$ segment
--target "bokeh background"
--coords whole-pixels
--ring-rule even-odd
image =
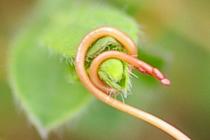
[[[138,84],[139,80],[135,80],[133,89],[141,93],[129,97],[126,103],[135,105],[164,119],[173,124],[182,130],[193,139],[198,140],[210,140],[210,45],[210,2],[206,0],[138,0],[129,1],[127,0],[109,0],[113,5],[126,11],[134,17],[140,24],[144,33],[142,40],[145,47],[152,48],[153,51],[158,50],[158,55],[165,59],[167,67],[164,70],[173,83],[170,87],[152,86],[146,83],[141,87],[140,85],[145,83]],[[25,17],[33,7],[37,1],[35,0],[0,0],[0,140],[40,140],[41,138],[36,129],[32,126],[23,112],[13,100],[12,93],[7,81],[7,53],[9,45],[15,33]],[[145,123],[127,115],[119,112],[97,101],[93,101],[83,113],[83,115],[75,118],[74,121],[70,121],[64,126],[55,130],[49,134],[49,140],[92,140],[96,139],[107,140],[117,139],[126,140],[148,140],[152,139],[157,140],[172,139],[159,130]]]

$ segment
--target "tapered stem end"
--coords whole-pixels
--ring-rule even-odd
[[[166,79],[162,79],[161,82],[163,85],[169,86],[171,84],[170,80]]]

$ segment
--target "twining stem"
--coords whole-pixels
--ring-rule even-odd
[[[85,36],[81,42],[76,56],[76,71],[81,81],[86,88],[97,98],[107,104],[117,109],[127,113],[133,116],[143,120],[161,129],[178,140],[191,140],[180,131],[174,127],[160,119],[152,115],[141,110],[123,103],[105,94],[112,89],[111,88],[107,88],[100,80],[97,75],[97,71],[100,64],[105,60],[111,58],[116,58],[125,61],[135,67],[140,71],[149,74],[158,79],[161,80],[162,83],[167,85],[171,82],[163,77],[159,70],[135,58],[137,55],[137,50],[135,45],[130,38],[121,32],[113,28],[109,27],[103,27],[98,29],[97,29]],[[118,40],[127,51],[128,54],[124,54],[120,52],[112,51],[103,53],[96,57],[92,62],[89,72],[89,77],[85,67],[85,60],[88,49],[96,40],[105,36],[111,36]]]
[[[105,60],[113,58],[119,59],[128,63],[135,68],[141,72],[148,74],[161,81],[162,84],[166,85],[170,85],[170,81],[164,77],[164,76],[158,69],[153,67],[146,63],[134,57],[124,53],[116,51],[107,51],[97,56],[92,62],[90,67],[88,71],[90,76],[90,78],[94,85],[96,86],[103,91],[107,93],[112,92],[113,92],[113,89],[104,85],[104,84],[99,78],[97,72],[99,67]]]

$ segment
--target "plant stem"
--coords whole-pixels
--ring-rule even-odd
[[[109,89],[99,88],[94,85],[93,80],[97,78],[96,74],[97,72],[98,67],[102,61],[111,57],[117,58],[127,62],[135,66],[141,71],[145,72],[155,77],[160,80],[164,84],[170,84],[169,80],[165,79],[163,75],[155,68],[154,68],[147,64],[142,61],[136,59],[137,50],[134,43],[124,34],[115,29],[108,27],[103,27],[101,28],[96,30],[88,34],[82,41],[78,49],[78,51],[76,57],[76,71],[80,79],[80,80],[89,91],[97,98],[107,104],[117,109],[127,113],[133,116],[143,120],[159,128],[173,137],[178,140],[190,140],[190,138],[189,138],[180,131],[174,127],[160,119],[152,115],[134,107],[125,104],[111,97],[106,94],[106,91],[111,89]],[[117,39],[127,50],[129,55],[120,53],[115,51],[105,52],[101,54],[96,58],[93,61],[91,65],[92,69],[90,73],[95,75],[96,76],[93,76],[91,82],[91,76],[93,75],[88,75],[84,66],[85,66],[85,60],[86,54],[88,50],[92,43],[103,36],[111,36]],[[97,81],[94,83],[97,84]]]

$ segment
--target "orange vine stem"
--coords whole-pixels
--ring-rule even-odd
[[[141,72],[146,73],[152,76],[161,81],[161,83],[165,85],[169,85],[170,83],[170,81],[163,76],[163,75],[158,69],[151,66],[140,60],[136,59],[136,58],[124,53],[116,51],[107,51],[97,56],[92,62],[88,72],[89,72],[90,78],[94,85],[96,86],[103,91],[107,93],[108,93],[114,90],[113,89],[106,86],[105,86],[103,82],[99,79],[97,71],[101,63],[108,59],[113,58],[119,59],[128,63]]]
[[[171,125],[160,119],[152,115],[141,110],[131,106],[123,103],[107,95],[107,91],[108,92],[115,89],[108,87],[100,80],[98,76],[97,71],[101,63],[106,60],[112,58],[116,58],[126,62],[133,66],[140,71],[148,74],[152,76],[161,81],[162,84],[169,85],[170,81],[164,77],[162,73],[157,69],[136,58],[137,54],[137,49],[135,45],[131,39],[123,33],[113,28],[109,27],[103,27],[93,31],[84,37],[84,38],[81,42],[77,52],[75,63],[76,71],[78,75],[80,80],[87,89],[97,98],[107,104],[117,109],[127,113],[133,116],[143,120],[159,128],[173,137],[178,140],[191,140],[187,136],[177,129]],[[89,71],[89,76],[85,68],[85,60],[87,52],[89,48],[95,41],[104,36],[111,36],[118,40],[127,51],[127,54],[121,52],[113,51],[108,51],[101,54],[96,57],[92,62]]]

